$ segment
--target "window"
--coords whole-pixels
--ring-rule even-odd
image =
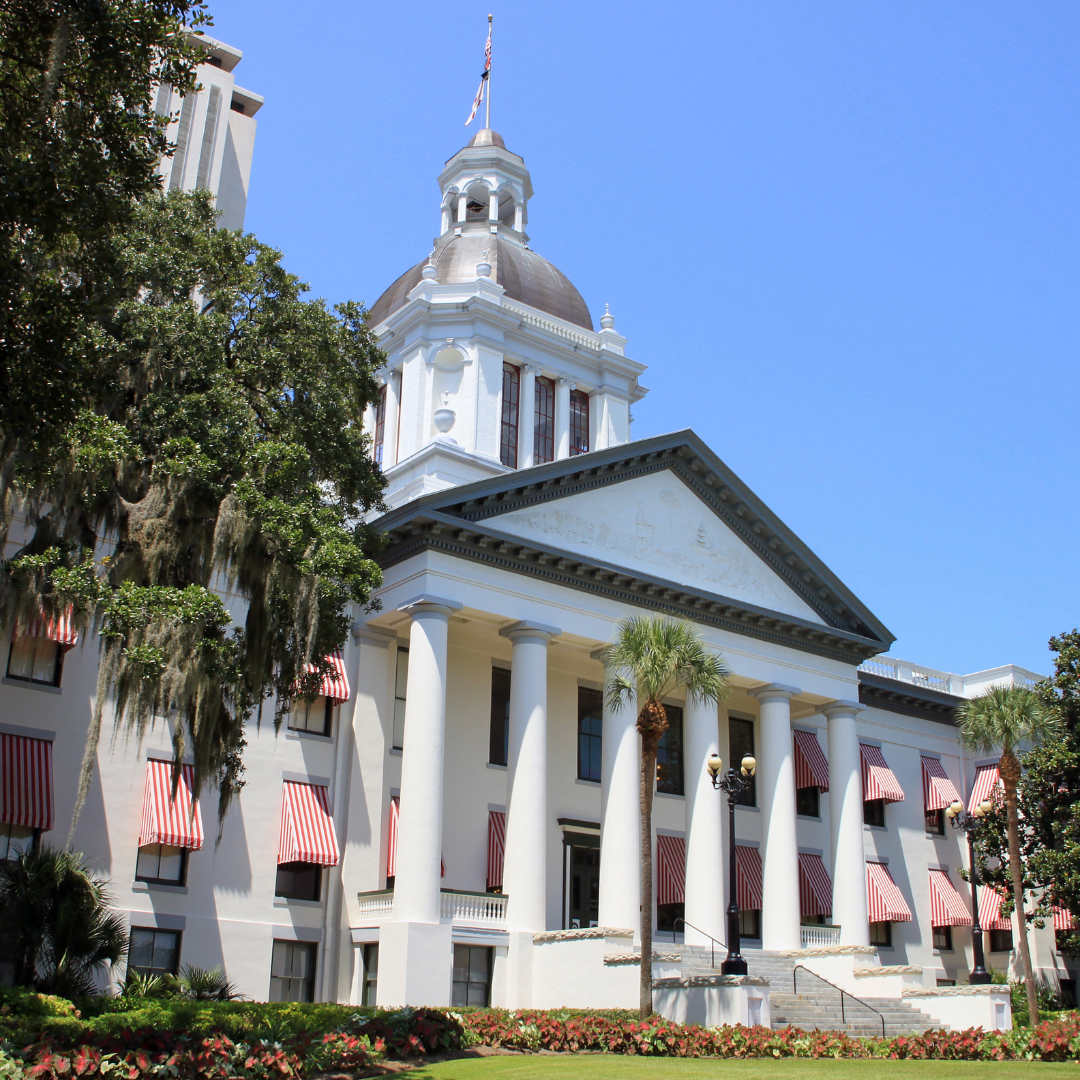
[[[602,721],[603,691],[586,687],[578,687],[578,779],[601,782]]]
[[[817,785],[796,789],[796,810],[798,815],[812,817],[820,817],[820,790]]]
[[[739,917],[739,930],[741,938],[760,939],[761,935],[761,913],[759,909],[751,909],[749,910],[740,910]]]
[[[998,929],[989,931],[990,952],[1011,952],[1013,948],[1013,941],[1012,930],[1011,929]]]
[[[186,849],[158,843],[144,846],[138,849],[135,880],[147,882],[181,885],[186,883],[188,853]]]
[[[572,390],[570,396],[570,456],[589,453],[590,401],[588,394],[579,390]]]
[[[729,718],[729,750],[730,764],[738,769],[743,756],[755,756],[754,741],[754,723],[750,720],[733,717]],[[737,798],[737,805],[756,806],[756,777],[753,777],[746,791]]]
[[[490,998],[492,948],[463,945],[454,945],[452,1002],[452,1006],[473,1006],[488,1007]]]
[[[952,951],[953,947],[952,936],[952,926],[935,927],[932,928],[932,937],[933,949],[941,951]]]
[[[314,985],[316,962],[316,945],[312,943],[276,940],[273,944],[269,1000],[273,1002],[312,1002],[314,998]]]
[[[812,926],[825,925],[829,925],[826,916],[821,914],[803,914],[801,917],[801,925]]]
[[[568,872],[569,882],[566,927],[572,929],[598,926],[600,851],[598,837],[566,833],[564,839],[568,853],[569,868]]]
[[[375,416],[374,447],[374,461],[381,466],[383,461],[386,407],[388,387],[384,385],[380,390],[376,403]]]
[[[7,677],[20,680],[58,687],[61,681],[64,651],[58,642],[47,638],[21,635],[12,641],[9,654]]]
[[[297,861],[278,865],[277,871],[275,895],[283,898],[316,901],[320,899],[321,869],[320,864]]]
[[[503,362],[503,380],[500,437],[500,461],[509,468],[517,468],[518,464],[519,398],[520,390],[520,371],[517,366]]]
[[[945,836],[945,831],[944,810],[942,809],[924,811],[926,832],[932,835]]]
[[[870,922],[870,944],[875,946],[884,947],[892,947],[892,922]]]
[[[955,979],[936,979],[936,987],[952,987],[956,985]]]
[[[683,709],[677,706],[665,705],[668,722],[668,727],[659,742],[657,752],[657,791],[669,794],[684,795],[683,760]]]
[[[363,952],[363,985],[361,1005],[369,1007],[375,1007],[377,998],[377,987],[379,948],[378,942],[364,945]]]
[[[881,827],[885,827],[885,802],[882,798],[875,800],[868,800],[864,802],[864,824],[871,826]]]
[[[35,829],[8,823],[0,823],[0,859],[8,859],[15,860],[21,855],[32,850],[36,841]]]
[[[158,976],[177,973],[179,969],[180,932],[150,928],[140,928],[132,926],[130,933],[128,970],[137,972],[144,976]]]
[[[539,464],[552,461],[554,457],[555,395],[554,381],[545,377],[536,377],[534,447],[534,463]]]
[[[657,904],[657,931],[667,933],[683,933],[685,928],[679,920],[685,919],[685,905],[682,901],[664,904]]]
[[[401,750],[403,746],[406,706],[406,696],[408,676],[408,649],[399,646],[396,651],[395,695],[392,740],[392,748]]]
[[[511,673],[508,669],[492,668],[491,704],[489,738],[489,763],[505,766],[508,762],[509,709],[511,682]]]
[[[330,736],[332,732],[332,724],[334,705],[333,699],[321,696],[310,699],[302,698],[295,698],[289,712],[288,726],[290,730],[301,731],[324,736]]]

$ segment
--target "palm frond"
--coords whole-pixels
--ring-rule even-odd
[[[970,752],[984,754],[1011,751],[1025,743],[1038,744],[1057,733],[1060,722],[1056,714],[1045,707],[1035,692],[1025,687],[1014,685],[1010,686],[991,686],[975,697],[967,700],[958,707],[957,716],[962,745]]]

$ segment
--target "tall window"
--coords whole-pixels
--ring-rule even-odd
[[[534,456],[534,463],[538,464],[552,461],[554,457],[555,407],[555,386],[553,380],[545,377],[536,377]]]
[[[363,989],[361,1005],[371,1007],[376,1006],[379,950],[378,942],[364,945],[363,954]]]
[[[452,1006],[473,1006],[488,1007],[490,1000],[491,967],[493,948],[485,946],[458,945],[454,946],[453,965]]]
[[[588,453],[590,448],[589,441],[590,419],[590,400],[588,394],[579,390],[572,390],[570,396],[570,456]]]
[[[657,791],[669,794],[684,795],[683,762],[683,711],[681,707],[665,705],[668,722],[668,727],[659,742],[657,752]]]
[[[602,718],[603,694],[601,690],[585,687],[578,688],[578,779],[601,782]]]
[[[273,1002],[312,1002],[314,998],[314,987],[316,960],[316,945],[312,943],[276,940],[273,944],[269,1000]]]
[[[754,726],[752,721],[732,716],[729,720],[729,753],[731,766],[738,769],[743,756],[755,756],[754,743]],[[756,806],[756,777],[754,777],[746,790],[736,800],[738,805]]]
[[[408,649],[399,646],[396,651],[395,694],[392,740],[392,748],[402,750],[404,735],[406,700],[406,693],[408,677]]]
[[[509,468],[517,468],[518,464],[519,400],[520,390],[520,369],[515,365],[504,362],[500,440],[500,458],[502,463]]]
[[[383,461],[385,422],[388,386],[384,385],[380,390],[376,404],[374,442],[374,459],[377,464],[381,465]]]
[[[64,651],[59,642],[43,637],[21,635],[12,640],[9,654],[7,677],[52,686],[60,686]]]
[[[147,976],[176,975],[179,968],[180,932],[150,928],[133,927],[130,932],[128,962],[128,970]]]
[[[507,765],[508,751],[509,710],[511,683],[511,673],[509,669],[492,668],[491,702],[489,740],[489,763],[503,766]]]

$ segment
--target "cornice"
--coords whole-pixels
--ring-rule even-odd
[[[862,704],[904,715],[925,719],[951,726],[956,726],[956,710],[964,698],[861,671],[858,673],[859,685],[859,699]]]

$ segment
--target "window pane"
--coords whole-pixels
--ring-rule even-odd
[[[796,805],[797,815],[816,817],[820,815],[820,792],[817,786],[796,789]]]
[[[32,679],[36,681],[51,684],[55,682],[56,669],[59,646],[56,642],[41,638],[32,639],[36,644],[34,655]]]
[[[168,972],[175,972],[176,968],[177,936],[174,932],[156,931],[154,937],[153,960],[153,967],[155,971]]]
[[[536,381],[534,453],[534,462],[538,464],[554,460],[554,433],[555,389],[553,380],[539,376]]]
[[[473,947],[470,951],[470,981],[476,983],[487,983],[488,977],[489,952],[487,948],[479,947]]]
[[[9,655],[8,672],[8,677],[30,679],[33,668],[34,644],[36,639],[25,636],[17,637],[12,643]]]
[[[511,673],[508,669],[492,668],[492,677],[489,737],[489,763],[506,766],[508,757],[509,706],[511,685]]]
[[[602,718],[603,698],[602,691],[593,688],[579,687],[578,694],[579,760],[578,775],[580,779],[601,781],[602,739]]]
[[[160,863],[158,877],[165,880],[178,881],[182,878],[183,858],[183,850],[177,847],[162,845],[160,849]]]
[[[518,468],[518,431],[520,372],[518,367],[508,363],[503,364],[503,381],[500,444],[500,458],[503,464],[510,468]]]
[[[454,945],[453,968],[453,977],[455,981],[467,982],[469,974],[469,947],[464,945]]]
[[[658,775],[656,791],[678,795],[684,794],[682,751],[682,733],[683,711],[679,706],[665,705],[668,722],[668,728],[660,739],[657,754]]]
[[[155,879],[159,876],[160,856],[161,845],[155,844],[139,848],[137,857],[136,878],[144,878]]]
[[[756,756],[754,745],[754,723],[749,720],[733,717],[729,721],[729,745],[730,765],[738,769],[743,756]],[[737,798],[737,805],[756,806],[756,777],[753,777],[746,791]]]
[[[570,396],[570,456],[589,452],[589,430],[590,426],[589,411],[590,400],[588,394],[579,390],[572,390]]]
[[[470,983],[468,987],[468,992],[467,1005],[483,1007],[487,1005],[488,996],[486,983]]]
[[[409,652],[407,648],[398,647],[397,652],[396,683],[395,696],[403,700],[406,696],[408,673],[408,662]]]
[[[130,936],[129,959],[130,966],[142,970],[152,967],[154,940],[154,930],[132,928]]]
[[[452,1006],[457,1007],[468,1005],[468,983],[455,980],[452,986]]]
[[[403,749],[405,718],[406,695],[408,675],[408,650],[399,646],[396,653],[395,700],[392,737],[392,747],[396,749]]]

